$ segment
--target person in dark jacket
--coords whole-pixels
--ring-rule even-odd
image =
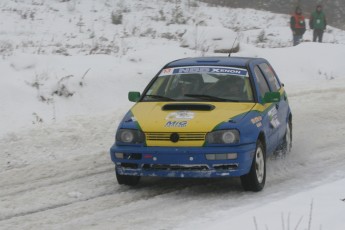
[[[310,28],[313,29],[313,42],[317,42],[315,41],[318,40],[318,42],[322,42],[323,35],[325,28],[326,30],[327,23],[325,15],[323,11],[322,10],[322,5],[317,5],[316,9],[311,15],[311,17],[309,23]]]
[[[306,30],[305,19],[305,18],[302,13],[302,9],[300,7],[296,7],[295,12],[291,17],[290,20],[290,27],[292,31],[293,35],[293,44],[294,46],[298,45],[301,41]]]

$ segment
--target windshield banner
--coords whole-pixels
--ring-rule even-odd
[[[201,73],[220,74],[228,74],[242,76],[247,76],[247,70],[238,68],[230,67],[215,67],[199,66],[201,67],[195,66],[191,66],[193,67],[187,67],[169,68],[163,69],[159,76],[163,76],[177,74],[182,74]]]

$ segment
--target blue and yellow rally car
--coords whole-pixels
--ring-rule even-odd
[[[267,60],[260,58],[226,57],[202,57],[200,58],[189,58],[173,61],[164,66],[152,80],[142,94],[138,92],[129,92],[129,101],[137,102],[125,116],[117,129],[115,142],[110,150],[111,158],[115,165],[116,176],[119,184],[136,185],[142,176],[176,177],[183,178],[240,177],[242,186],[245,190],[258,191],[262,190],[265,184],[266,176],[266,158],[275,153],[285,154],[290,151],[292,144],[292,117],[286,93],[283,86],[272,67]]]

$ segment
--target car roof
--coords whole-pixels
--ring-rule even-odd
[[[260,61],[265,62],[266,60],[262,58],[242,57],[197,57],[195,58],[186,58],[173,61],[167,64],[165,67],[169,67],[190,66],[228,66],[245,67],[247,66],[249,62],[262,60]]]

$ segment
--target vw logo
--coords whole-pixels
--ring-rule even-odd
[[[179,141],[179,137],[180,138],[178,133],[172,133],[170,136],[170,140],[175,143]]]

